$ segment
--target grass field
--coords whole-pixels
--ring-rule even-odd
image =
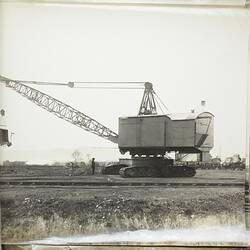
[[[2,186],[0,190],[1,200],[2,242],[16,242],[41,239],[53,236],[93,235],[99,233],[107,233],[139,230],[143,229],[156,230],[167,229],[190,228],[200,225],[244,225],[244,188],[236,187],[225,188],[221,187],[214,188],[180,187],[176,188],[164,187],[117,187],[94,187],[90,188],[72,187],[55,188],[43,187],[7,187]],[[198,170],[195,178],[156,178],[152,180],[140,178],[134,178],[129,181],[139,181],[166,182],[170,179],[179,182],[207,182],[226,181],[231,183],[236,182],[244,182],[244,171],[220,170]],[[1,177],[12,176],[25,176],[29,178],[33,176],[55,176],[66,179],[72,178],[71,173],[67,168],[60,172],[58,167],[26,167],[23,173],[22,168],[8,169],[1,169]],[[85,178],[88,181],[96,181],[108,179],[112,181],[125,181],[120,176],[98,176],[77,176],[73,178]]]
[[[50,236],[65,236],[81,234],[91,234],[124,231],[130,230],[147,229],[153,230],[160,229],[185,228],[194,227],[203,223],[214,225],[235,225],[244,224],[244,191],[240,188],[230,188],[226,189],[216,188],[132,188],[125,188],[93,189],[89,190],[78,188],[21,188],[17,189],[1,189],[2,209],[2,242],[15,242],[46,238]]]

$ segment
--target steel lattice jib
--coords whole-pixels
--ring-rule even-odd
[[[208,152],[213,148],[214,142],[214,130],[213,126],[214,118],[213,114],[206,112],[200,113],[171,114],[167,115],[155,115],[143,116],[123,117],[119,118],[119,137],[118,142],[120,151],[123,153],[129,151],[131,155],[154,155],[161,154],[163,155],[167,152],[175,151],[181,153],[195,153]]]

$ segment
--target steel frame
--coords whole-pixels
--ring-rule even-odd
[[[24,84],[20,81],[13,80],[6,78],[1,77],[1,81],[5,82],[6,86],[14,90],[18,93],[32,102],[58,117],[75,125],[87,131],[95,134],[101,137],[109,140],[114,143],[118,143],[118,134],[117,134],[105,126],[90,117],[75,109],[69,105],[62,102],[38,90],[28,86]]]

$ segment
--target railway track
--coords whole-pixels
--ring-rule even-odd
[[[245,184],[244,181],[228,179],[217,179],[219,180],[205,178],[201,179],[196,178],[160,178],[138,179],[122,179],[114,177],[96,178],[85,178],[77,177],[73,178],[57,177],[19,177],[13,178],[0,178],[0,188],[20,186],[50,187],[81,187],[85,188],[116,187],[160,187],[164,188],[171,187],[241,187],[243,188]]]

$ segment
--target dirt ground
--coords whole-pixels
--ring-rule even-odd
[[[204,222],[208,217],[212,224],[235,225],[244,224],[244,187],[230,187],[226,188],[220,187],[213,188],[209,187],[179,187],[175,188],[167,187],[126,186],[122,187],[115,186],[109,187],[99,186],[79,187],[75,186],[57,187],[30,187],[18,186],[14,187],[0,186],[1,206],[2,242],[21,242],[30,240],[41,239],[51,236],[65,236],[82,234],[86,235],[100,233],[114,232],[143,229],[165,229],[190,227]],[[25,176],[29,178],[33,176],[48,176],[67,179],[72,177],[97,180],[105,178],[99,175],[92,177],[80,176],[68,168],[63,168],[64,172],[58,167],[50,168],[42,166],[26,166],[24,173],[22,168],[1,168],[1,179],[13,176]],[[231,182],[235,181],[244,183],[244,171],[220,170],[198,170],[195,178],[185,178],[185,182],[224,181]],[[122,179],[118,176],[108,177],[115,181]],[[152,181],[167,181],[162,178],[157,178]],[[176,178],[176,182],[183,180]]]
[[[55,177],[58,176],[63,177],[78,176],[78,177],[91,175],[91,171],[90,166],[62,166],[40,165],[26,165],[22,166],[0,166],[0,177],[29,177],[40,176],[38,177],[47,176]],[[216,169],[210,170],[205,169],[203,170],[198,169],[195,176],[190,179],[197,178],[210,178],[214,179],[223,178],[240,180],[244,181],[244,175],[245,171],[235,170],[220,170]],[[96,176],[100,176],[101,172],[104,167],[105,166],[100,164],[96,166]]]

